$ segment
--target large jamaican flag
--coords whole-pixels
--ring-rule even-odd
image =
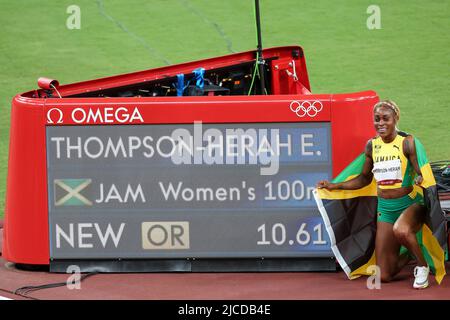
[[[356,190],[337,190],[329,191],[325,189],[316,189],[314,195],[331,242],[331,248],[343,270],[351,280],[362,275],[373,275],[366,269],[372,265],[376,265],[375,250],[375,242],[377,211],[377,196],[376,183],[374,178],[369,186]],[[425,258],[435,276],[437,283],[441,282],[445,274],[445,268],[444,263],[447,252],[446,221],[439,201],[435,180],[423,146],[419,141],[415,139],[417,157],[423,178],[421,186],[414,185],[414,190],[423,196],[427,210],[426,222],[417,234],[418,240]],[[349,180],[361,173],[365,159],[363,152],[331,182],[337,183]]]

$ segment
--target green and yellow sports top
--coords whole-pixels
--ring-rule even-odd
[[[404,154],[403,149],[403,141],[408,135],[400,131],[391,143],[384,143],[380,136],[372,139],[372,150],[373,168],[372,172],[377,183],[378,188],[383,189],[395,189],[403,187],[413,186],[414,170],[410,162]]]

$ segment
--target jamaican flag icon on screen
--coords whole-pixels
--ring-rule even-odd
[[[55,206],[91,206],[93,205],[92,201],[85,197],[85,196],[82,192],[89,187],[92,182],[92,179],[54,179],[54,186]]]
[[[331,248],[337,260],[349,279],[353,279],[363,275],[372,275],[369,266],[376,265],[375,250],[376,221],[377,217],[377,194],[375,178],[369,185],[357,190],[336,190],[316,189],[314,195],[331,242]],[[446,221],[439,200],[435,180],[423,146],[419,141],[415,138],[416,152],[423,179],[421,186],[414,185],[414,190],[422,195],[427,209],[426,221],[422,228],[417,234],[418,241],[426,260],[435,276],[437,283],[441,282],[445,274],[445,257],[447,253]],[[331,182],[336,183],[350,180],[361,173],[365,159],[363,152]]]

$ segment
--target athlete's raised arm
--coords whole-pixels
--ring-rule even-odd
[[[362,188],[370,184],[372,180],[373,176],[372,169],[373,169],[372,148],[372,138],[367,143],[365,149],[365,160],[362,171],[358,176],[350,180],[344,182],[336,183],[332,183],[326,180],[319,181],[316,186],[318,188],[324,188],[330,190],[353,190]]]

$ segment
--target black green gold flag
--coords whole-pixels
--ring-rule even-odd
[[[314,196],[331,242],[331,248],[337,260],[349,279],[353,279],[363,275],[373,275],[368,269],[369,265],[376,265],[375,250],[375,243],[377,212],[377,197],[376,182],[374,178],[369,185],[357,190],[337,190],[329,191],[325,189],[315,189]],[[445,274],[445,258],[447,250],[446,221],[439,200],[435,180],[423,146],[417,138],[415,141],[417,158],[423,178],[421,186],[414,185],[413,192],[417,192],[423,196],[427,210],[426,222],[417,234],[418,240],[425,258],[438,283],[442,281]],[[352,179],[361,173],[365,159],[364,153],[362,153],[334,179],[333,183],[343,182]]]

